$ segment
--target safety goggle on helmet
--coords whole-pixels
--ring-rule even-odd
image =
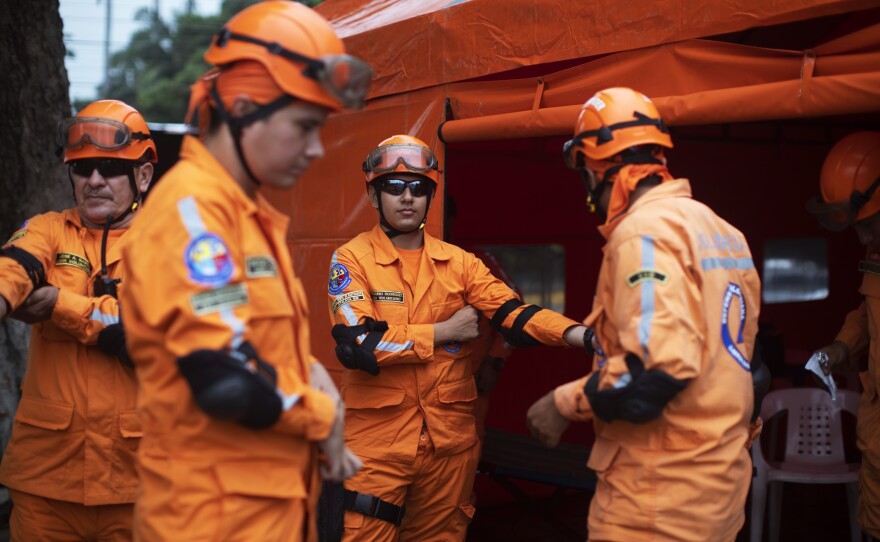
[[[856,222],[859,218],[859,212],[870,202],[880,185],[880,178],[877,178],[864,193],[854,190],[851,194],[849,200],[830,202],[825,202],[822,198],[817,196],[810,199],[806,204],[806,209],[815,217],[822,227],[834,232],[840,232]]]
[[[146,160],[156,163],[157,159],[156,147],[146,123],[138,111],[123,102],[116,100],[99,100],[88,105],[75,117],[62,120],[57,127],[56,142],[59,154],[63,153],[64,163],[78,160],[104,158],[139,161]]]
[[[346,53],[345,46],[326,19],[312,9],[297,2],[275,0],[256,3],[234,15],[215,36],[204,58],[211,65],[222,66],[242,60],[251,60],[261,63],[284,93],[301,100],[324,106],[333,110],[362,107],[373,72],[367,63]]]
[[[423,175],[435,183],[439,183],[439,163],[433,151],[422,141],[412,136],[398,135],[389,138],[380,143],[374,150],[369,153],[362,166],[368,184],[380,176],[396,172],[402,173],[409,172]]]

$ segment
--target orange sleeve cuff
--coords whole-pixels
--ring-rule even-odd
[[[10,258],[0,257],[0,297],[3,297],[9,305],[10,312],[20,306],[33,290],[33,286],[31,281],[22,267],[15,261]]]

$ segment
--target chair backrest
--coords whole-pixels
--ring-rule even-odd
[[[858,409],[859,393],[848,390],[838,390],[837,400],[832,402],[827,391],[816,388],[795,388],[775,391],[768,393],[763,402],[761,415],[765,422],[775,415],[783,411],[788,411],[785,454],[784,462],[811,464],[845,463],[841,416],[841,411],[847,411],[856,416]]]

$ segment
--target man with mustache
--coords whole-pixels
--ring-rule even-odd
[[[877,327],[880,320],[880,194],[880,131],[863,131],[848,135],[835,144],[823,163],[820,178],[821,197],[813,198],[806,207],[826,229],[839,232],[850,226],[854,229],[861,243],[867,247],[867,255],[858,267],[863,276],[860,292],[864,299],[858,308],[849,313],[833,343],[818,350],[829,356],[822,368],[827,375],[834,370],[854,366],[867,356],[867,365],[858,363],[863,390],[860,400],[857,425],[857,444],[862,453],[857,511],[857,520],[862,531],[874,540],[880,539],[880,429],[880,398],[877,393],[880,375],[877,365],[880,360],[880,344]]]
[[[88,105],[77,116],[60,122],[57,141],[67,167],[76,207],[62,211],[42,214],[29,219],[0,250],[0,318],[10,315],[33,324],[27,369],[22,386],[22,396],[14,422],[12,438],[0,465],[0,481],[9,488],[13,504],[10,526],[12,541],[73,540],[131,541],[132,505],[138,483],[134,461],[142,429],[136,410],[135,373],[126,352],[116,293],[126,287],[120,247],[130,239],[125,235],[150,184],[158,154],[147,125],[137,110],[118,100],[101,100]]]
[[[586,329],[565,316],[534,305],[526,305],[474,255],[424,232],[428,210],[440,182],[439,162],[426,143],[409,135],[396,135],[384,140],[368,155],[363,165],[369,201],[379,214],[379,223],[335,251],[331,264],[328,295],[337,356],[345,368],[342,391],[346,406],[346,442],[364,462],[363,470],[345,483],[344,540],[373,541],[410,540],[463,540],[474,512],[470,497],[479,454],[473,407],[478,395],[472,368],[474,348],[470,341],[478,337],[478,321],[481,312],[512,346],[555,345],[583,346]]]

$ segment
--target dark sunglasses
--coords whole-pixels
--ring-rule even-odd
[[[87,177],[91,176],[92,172],[97,169],[100,175],[105,178],[127,175],[133,172],[134,168],[140,164],[134,161],[118,159],[83,159],[73,161],[69,163],[70,169],[73,173],[79,176]]]
[[[402,195],[408,187],[412,197],[421,197],[430,194],[433,189],[433,182],[421,179],[408,181],[397,179],[385,179],[379,182],[380,190],[391,195],[398,196]]]

